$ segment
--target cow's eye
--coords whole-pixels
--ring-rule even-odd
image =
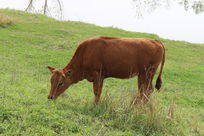
[[[57,85],[60,86],[64,85],[63,84],[63,82],[61,82]]]

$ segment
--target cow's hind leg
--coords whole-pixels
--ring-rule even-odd
[[[95,97],[95,104],[98,104],[99,103],[102,90],[103,84],[103,78],[100,73],[95,73],[93,84],[93,88]]]
[[[149,67],[144,70],[139,72],[138,79],[138,85],[139,95],[137,95],[133,102],[134,104],[143,103],[147,103],[149,100],[150,96],[153,91],[154,87],[153,89],[152,81],[155,74],[156,70],[157,67],[152,67],[154,66],[150,67]]]

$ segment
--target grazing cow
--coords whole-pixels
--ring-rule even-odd
[[[125,38],[103,37],[95,37],[97,38],[92,38],[85,41],[80,44],[70,62],[63,68],[58,69],[48,66],[48,69],[52,72],[51,81],[51,89],[49,94],[48,99],[55,99],[66,90],[69,86],[82,80],[86,78],[89,82],[93,82],[93,89],[95,97],[95,104],[99,103],[101,92],[102,92],[103,82],[104,79],[110,77],[125,79],[138,75],[138,85],[139,93],[138,100],[148,100],[148,98],[153,91],[152,81],[156,71],[161,62],[161,67],[156,83],[155,87],[158,91],[160,88],[162,83],[161,78],[163,67],[165,60],[165,49],[163,45],[160,41],[152,39],[144,38]]]

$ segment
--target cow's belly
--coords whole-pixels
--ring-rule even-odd
[[[104,68],[106,77],[122,78],[130,78],[137,75],[138,73],[138,68],[136,66],[132,65],[133,66],[121,65],[117,65],[113,64],[107,67]]]
[[[120,55],[110,56],[103,60],[103,65],[105,72],[108,77],[123,78],[129,78],[137,74],[138,72],[138,62],[135,56],[129,54],[125,55],[121,54]]]

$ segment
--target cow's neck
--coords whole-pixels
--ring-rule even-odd
[[[77,58],[78,57],[73,57],[71,60],[63,69],[66,71],[70,69],[72,69],[74,72],[75,82],[77,82],[83,80],[83,72],[81,71],[80,62]]]

